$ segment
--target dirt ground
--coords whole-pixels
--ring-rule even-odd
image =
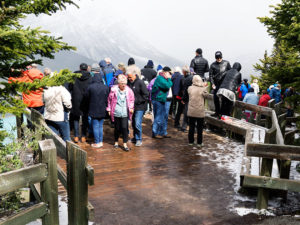
[[[300,224],[300,220],[294,217],[281,216],[269,217],[252,213],[243,216],[239,216],[236,209],[242,207],[255,208],[255,196],[250,198],[237,193],[239,170],[236,158],[243,152],[243,143],[234,141],[208,131],[204,131],[204,147],[200,148],[187,146],[187,133],[180,132],[172,127],[173,120],[169,120],[169,133],[173,138],[158,140],[151,138],[151,120],[149,116],[144,119],[143,128],[143,145],[139,148],[131,144],[132,151],[126,152],[121,149],[113,150],[113,129],[106,124],[104,130],[104,148],[95,150],[87,144],[80,144],[88,153],[88,160],[95,170],[95,185],[89,188],[89,199],[95,208],[96,224],[110,225],[119,224],[125,225],[146,224],[159,224],[163,225],[172,224],[200,224],[207,225],[212,224],[216,225],[249,224]],[[297,205],[287,213],[294,214],[300,209]],[[295,199],[299,199],[299,195],[296,195]],[[285,215],[286,211],[280,214]]]

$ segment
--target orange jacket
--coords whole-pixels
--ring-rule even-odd
[[[43,106],[43,99],[42,101],[43,90],[37,90],[35,91],[30,91],[28,94],[24,93],[22,95],[23,101],[27,106],[28,107],[36,107]],[[9,80],[11,82],[28,82],[32,83],[35,79],[41,79],[44,77],[43,76],[42,72],[37,69],[33,68],[25,71],[24,71],[20,77],[14,78],[10,77]]]

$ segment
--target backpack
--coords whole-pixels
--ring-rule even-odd
[[[108,86],[110,85],[111,81],[112,80],[114,76],[115,70],[111,65],[107,66],[103,68],[104,77],[105,85]]]

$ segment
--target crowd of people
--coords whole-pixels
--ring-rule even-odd
[[[295,94],[292,87],[282,91],[280,84],[276,83],[270,86],[268,90],[260,90],[257,78],[250,84],[247,79],[243,79],[240,72],[242,67],[240,63],[235,62],[232,67],[228,61],[223,59],[222,51],[215,52],[215,61],[209,66],[208,62],[202,55],[202,50],[198,48],[189,66],[175,67],[172,71],[171,67],[158,65],[155,71],[153,61],[149,59],[142,71],[135,63],[134,58],[129,58],[127,66],[123,63],[119,63],[117,67],[113,66],[110,57],[90,66],[85,63],[80,64],[79,70],[74,72],[81,74],[73,83],[67,83],[63,86],[46,87],[42,90],[32,91],[23,94],[23,101],[29,107],[37,110],[44,115],[45,120],[49,127],[66,141],[71,141],[70,129],[74,131],[73,142],[87,142],[87,136],[93,137],[92,148],[101,148],[103,144],[103,124],[105,119],[109,120],[114,129],[114,148],[119,148],[119,137],[123,139],[123,149],[129,152],[129,120],[131,123],[133,132],[130,141],[138,147],[142,145],[143,138],[142,122],[146,113],[152,114],[152,139],[172,138],[168,133],[168,124],[169,114],[174,121],[174,126],[180,132],[188,132],[187,140],[189,145],[203,146],[202,137],[205,113],[205,96],[212,92],[215,108],[215,113],[211,115],[220,119],[224,115],[230,116],[235,99],[251,104],[267,106],[269,100],[274,99],[277,104],[284,98]],[[54,76],[50,69],[46,68],[43,73],[37,69],[37,65],[33,64],[23,71],[20,77],[8,79],[12,82],[32,82],[36,79],[41,79],[45,76]],[[245,110],[246,120],[250,117],[252,112]],[[288,110],[289,117],[293,114],[292,106]],[[194,136],[195,129],[197,133],[197,138],[195,143]],[[209,73],[208,80],[204,73]]]

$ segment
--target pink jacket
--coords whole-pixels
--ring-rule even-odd
[[[108,97],[108,105],[106,109],[110,114],[112,121],[114,121],[114,113],[117,102],[117,97],[118,85],[117,85],[112,86],[112,87]],[[135,100],[133,91],[127,86],[125,87],[126,95],[127,105],[130,121],[132,118],[132,114],[130,111],[130,110],[134,110],[134,102]]]

